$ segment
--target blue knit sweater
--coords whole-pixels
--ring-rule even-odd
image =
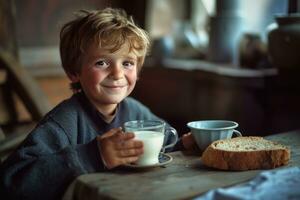
[[[25,140],[18,148],[0,167],[0,197],[5,197],[8,199],[60,199],[68,186],[77,176],[87,173],[105,171],[104,165],[100,156],[96,140],[96,136],[104,133],[113,128],[120,127],[125,122],[131,120],[154,119],[160,119],[148,110],[149,109],[133,98],[128,97],[119,104],[116,115],[111,123],[107,123],[102,119],[100,114],[88,100],[83,93],[78,93],[58,105],[43,118]]]

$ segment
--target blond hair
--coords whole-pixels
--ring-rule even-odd
[[[149,47],[149,37],[146,31],[137,26],[131,17],[127,16],[124,10],[119,9],[107,8],[102,10],[96,10],[92,11],[82,10],[77,13],[77,18],[65,24],[62,28],[60,34],[60,52],[62,65],[66,73],[74,75],[81,72],[81,65],[82,57],[91,43],[96,42],[100,48],[104,48],[113,53],[119,49],[124,43],[128,42],[129,46],[129,52],[133,51],[137,55],[138,59],[137,63],[138,71],[140,71]]]

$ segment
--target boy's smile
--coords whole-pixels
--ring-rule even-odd
[[[80,74],[71,77],[73,82],[79,81],[83,90],[89,99],[102,114],[111,114],[115,109],[118,103],[120,102],[131,93],[134,88],[137,78],[137,56],[133,52],[129,52],[129,46],[126,42],[118,51],[112,53],[105,49],[99,48],[95,45],[90,46],[87,50],[82,60],[82,68]]]
[[[115,95],[119,95],[117,94],[122,93],[122,90],[126,90],[127,86],[127,84],[115,84],[113,83],[109,85],[103,84],[102,86],[103,90],[105,90],[108,94]]]

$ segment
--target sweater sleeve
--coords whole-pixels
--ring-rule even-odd
[[[60,199],[69,184],[78,176],[85,173],[99,171],[104,168],[98,150],[96,139],[94,139],[84,144],[72,144],[63,129],[53,123],[41,125],[34,129],[19,148],[1,165],[0,178],[0,185],[1,191],[0,196],[4,196],[10,199]]]

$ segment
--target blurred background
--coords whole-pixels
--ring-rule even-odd
[[[109,6],[123,8],[133,17],[138,24],[149,32],[152,42],[151,51],[146,61],[135,90],[132,95],[150,108],[156,114],[166,120],[182,134],[188,131],[186,123],[193,120],[214,119],[236,120],[240,125],[238,129],[245,135],[266,135],[300,128],[300,85],[298,81],[300,77],[300,21],[299,10],[300,4],[298,0],[134,0],[130,1],[120,0],[32,0],[14,1],[0,0],[0,122],[2,130],[2,140],[9,138],[11,144],[15,144],[22,139],[42,116],[62,100],[72,95],[68,81],[61,67],[58,47],[59,41],[59,31],[63,24],[73,18],[73,13],[81,9],[101,9]],[[0,143],[0,150],[5,147],[6,143]]]

